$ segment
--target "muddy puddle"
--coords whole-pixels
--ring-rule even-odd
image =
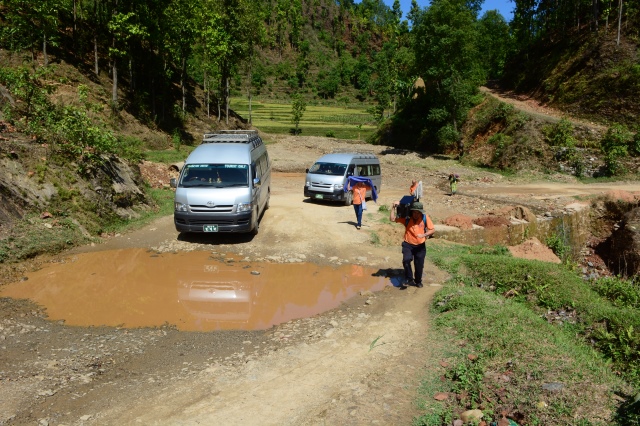
[[[345,265],[335,268],[307,263],[285,264],[243,262],[231,255],[213,254],[207,251],[171,254],[159,254],[143,249],[125,249],[82,254],[75,256],[64,263],[55,264],[27,275],[27,280],[5,286],[0,293],[0,297],[28,299],[44,307],[50,320],[62,320],[68,325],[83,326],[153,327],[169,324],[186,331],[203,331],[229,329],[258,330],[293,319],[312,316],[339,306],[344,301],[364,290],[378,291],[391,283],[389,279],[376,274],[376,270],[357,265]]]

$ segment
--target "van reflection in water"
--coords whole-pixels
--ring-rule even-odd
[[[337,307],[344,301],[356,295],[363,290],[379,291],[386,285],[386,278],[372,275],[373,271],[359,265],[344,265],[338,268],[324,267],[312,264],[264,264],[243,267],[236,265],[221,264],[205,264],[200,270],[190,269],[179,272],[177,283],[178,301],[191,318],[182,318],[179,328],[204,331],[226,329],[261,330],[293,319],[309,317]],[[305,277],[303,281],[297,277]]]
[[[218,322],[222,323],[218,328],[223,329],[232,328],[251,329],[250,322],[260,285],[260,277],[237,269],[220,270],[218,265],[203,265],[203,269],[199,271],[192,271],[178,277],[178,301],[195,319],[197,330],[201,324],[203,330],[212,328],[204,326],[203,322],[213,323]]]

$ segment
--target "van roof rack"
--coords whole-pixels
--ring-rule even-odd
[[[375,157],[375,153],[373,149],[360,149],[356,151],[352,149],[344,148],[337,148],[331,151],[331,153],[336,153],[334,154],[343,153],[350,153],[358,155],[374,155]]]
[[[259,136],[257,130],[220,130],[213,133],[205,133],[203,137],[202,143],[251,143],[254,148],[264,143]]]

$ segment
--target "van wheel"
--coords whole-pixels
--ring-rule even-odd
[[[254,236],[258,234],[259,232],[259,215],[256,215],[256,219],[251,231],[250,230],[250,234]]]
[[[350,191],[349,190],[346,194],[344,201],[344,205],[346,206],[350,206],[352,204],[353,198],[353,193]]]

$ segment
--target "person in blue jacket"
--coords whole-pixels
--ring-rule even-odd
[[[374,185],[370,178],[350,176],[345,184],[344,191],[353,191],[352,202],[356,216],[356,229],[360,230],[362,225],[362,220],[363,210],[366,209],[366,192],[370,189],[374,203],[377,199],[377,194]]]

